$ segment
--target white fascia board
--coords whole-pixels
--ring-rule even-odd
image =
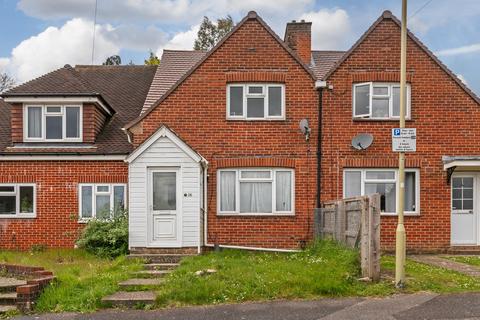
[[[4,98],[4,101],[10,103],[38,104],[41,103],[45,104],[52,103],[97,103],[107,114],[112,115],[111,111],[109,109],[101,100],[96,97],[87,96],[83,97],[82,96],[74,97],[57,97],[39,96],[37,97],[8,97]]]
[[[58,154],[60,155],[0,155],[0,161],[124,161],[127,155],[64,155]]]
[[[444,170],[454,167],[480,167],[480,160],[454,160],[454,161],[444,164]]]
[[[139,156],[144,152],[155,142],[162,137],[167,137],[184,152],[196,162],[202,162],[208,164],[208,161],[197,153],[174,133],[166,127],[162,125],[162,127],[145,141],[124,160],[128,163],[131,163]]]

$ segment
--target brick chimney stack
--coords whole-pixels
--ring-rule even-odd
[[[305,22],[305,20],[301,20],[300,22],[294,21],[287,23],[285,32],[284,41],[292,50],[296,52],[302,61],[308,65],[310,64],[311,60],[311,30],[312,22]]]

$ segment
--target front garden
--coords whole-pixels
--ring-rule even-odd
[[[399,292],[393,286],[394,258],[390,256],[382,256],[382,279],[378,284],[359,281],[359,265],[357,252],[340,246],[331,242],[318,242],[303,252],[295,253],[272,253],[231,250],[186,258],[179,267],[168,276],[163,284],[154,288],[158,294],[156,307],[228,303],[280,299],[308,299],[324,297],[368,296],[385,296]],[[45,289],[35,308],[35,312],[54,312],[69,311],[90,312],[102,307],[101,298],[118,290],[118,282],[126,279],[134,272],[142,269],[142,262],[126,259],[124,255],[114,259],[97,257],[81,249],[74,250],[50,250],[31,252],[20,252],[0,251],[0,262],[42,266],[54,272],[57,278],[56,282]],[[406,268],[408,287],[403,292],[431,291],[439,293],[469,291],[480,291],[480,280],[444,269],[409,261]],[[212,268],[216,272],[199,276],[195,272]]]

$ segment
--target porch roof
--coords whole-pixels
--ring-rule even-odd
[[[461,156],[442,156],[442,161],[444,165],[444,170],[453,169],[457,167],[469,168],[473,169],[478,168],[480,168],[480,155],[470,155],[466,156],[465,155]]]

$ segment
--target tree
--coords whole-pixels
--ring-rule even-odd
[[[199,30],[197,34],[197,38],[194,43],[194,50],[209,50],[213,48],[225,35],[233,29],[234,23],[232,18],[229,14],[227,17],[218,19],[215,25],[209,18],[205,16],[202,22]]]
[[[15,85],[15,79],[6,73],[0,73],[0,93],[1,93],[10,89],[14,87]]]
[[[113,55],[109,57],[108,57],[104,63],[102,64],[105,65],[121,65],[121,57],[118,55]]]
[[[160,63],[160,59],[151,51],[150,51],[148,59],[144,60],[144,64],[147,65],[151,66],[155,65],[159,65]]]

